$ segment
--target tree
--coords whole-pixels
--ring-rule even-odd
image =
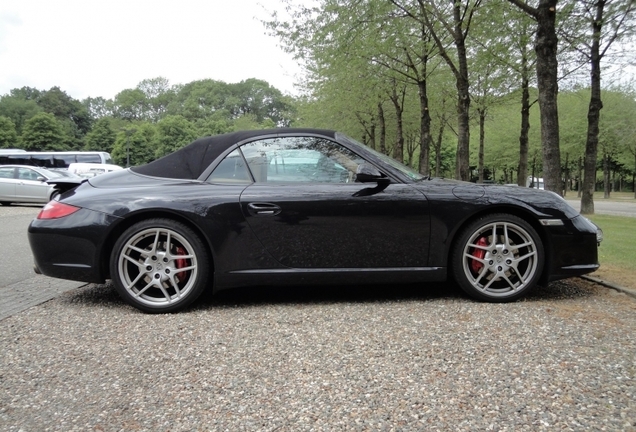
[[[0,115],[0,148],[15,148],[18,143],[18,136],[16,132],[14,123],[8,118]]]
[[[601,96],[601,62],[608,53],[610,48],[615,41],[634,34],[633,18],[636,8],[636,3],[632,0],[579,0],[585,20],[589,23],[589,39],[583,42],[587,51],[581,51],[590,63],[590,84],[591,88],[588,115],[588,123],[585,155],[583,188],[581,200],[581,214],[594,214],[593,194],[595,189],[597,157],[599,141],[599,133],[600,112],[603,107]]]
[[[34,116],[25,123],[21,137],[22,147],[27,150],[36,151],[62,151],[70,149],[66,142],[66,138],[63,133],[62,128],[58,120],[52,114],[43,112]]]
[[[143,91],[139,89],[126,89],[116,94],[114,102],[114,115],[119,118],[130,121],[141,120],[145,120],[147,115],[148,105],[146,97]]]
[[[289,126],[291,121],[293,112],[292,105],[288,97],[284,97],[280,91],[265,81],[252,78],[233,84],[228,85],[232,97],[227,99],[233,103],[225,106],[232,114],[235,119],[245,115],[252,115],[259,124],[269,118],[273,124],[280,127]]]
[[[96,120],[108,116],[114,116],[114,111],[113,102],[102,97],[89,97],[81,101],[83,105],[88,112],[92,120]]]
[[[100,151],[111,152],[116,138],[116,134],[111,127],[111,119],[104,117],[97,120],[92,129],[87,135],[84,150],[91,151]]]
[[[176,116],[168,115],[157,123],[157,129],[155,157],[159,158],[175,151],[183,147],[193,141],[197,136],[194,125],[182,116]]]
[[[60,123],[62,130],[66,132],[67,140],[71,147],[78,149],[83,146],[83,139],[86,134],[92,128],[92,121],[88,111],[84,105],[77,100],[72,98],[58,87],[52,87],[50,90],[41,92],[37,100],[38,105],[46,112],[53,114]]]
[[[156,134],[155,125],[148,123],[140,123],[133,127],[121,130],[117,135],[115,143],[111,155],[115,163],[122,166],[126,166],[129,158],[131,166],[141,165],[149,162],[155,159],[155,149],[153,144],[156,139]]]
[[[559,123],[557,99],[558,95],[558,63],[557,59],[558,45],[558,40],[556,32],[556,22],[557,0],[539,0],[537,7],[532,7],[522,0],[507,0],[512,4],[516,6],[536,20],[537,26],[535,41],[537,83],[539,92],[539,103],[541,122],[541,137],[543,157],[543,172],[545,188],[562,196],[560,146],[559,137]]]
[[[144,116],[149,120],[155,122],[159,121],[165,114],[168,106],[175,96],[175,91],[170,87],[168,79],[161,77],[150,79],[146,79],[142,81],[137,85],[136,89],[140,90],[145,95],[145,111]]]
[[[19,136],[26,121],[38,113],[42,111],[35,100],[28,99],[24,99],[18,96],[9,95],[7,96],[0,97],[0,115],[9,118],[15,124],[16,132]]]
[[[15,130],[15,126],[9,117],[0,116],[0,148],[15,148],[18,144],[18,135]]]
[[[456,178],[467,181],[470,177],[469,168],[470,119],[469,110],[471,100],[470,96],[468,66],[468,58],[466,42],[474,15],[481,4],[481,0],[458,0],[453,2],[429,0],[418,0],[423,19],[440,53],[455,77],[457,93],[458,139],[457,148]],[[448,47],[447,38],[449,38],[455,49],[454,57]]]

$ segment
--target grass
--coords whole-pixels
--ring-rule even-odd
[[[595,223],[602,228],[604,235],[604,239],[599,249],[599,261],[601,265],[601,269],[590,275],[609,281],[613,282],[619,285],[636,289],[636,218],[604,215],[593,215],[588,217]]]

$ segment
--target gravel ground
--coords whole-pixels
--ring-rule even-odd
[[[144,315],[121,302],[111,286],[88,286],[67,293],[47,303],[0,321],[0,431],[180,431],[205,430],[250,431],[414,430],[578,431],[583,430],[636,431],[636,300],[578,279],[551,284],[549,288],[535,291],[528,299],[512,304],[488,304],[469,301],[453,287],[436,286],[425,291],[412,287],[374,289],[282,290],[239,290],[204,299],[184,314]]]

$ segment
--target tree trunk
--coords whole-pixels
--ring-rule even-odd
[[[484,179],[484,152],[485,130],[484,132],[485,124],[485,118],[486,114],[485,109],[478,109],[479,117],[479,145],[478,166],[479,178],[478,183],[483,183]],[[507,176],[506,171],[505,174]]]
[[[430,131],[431,119],[428,106],[427,85],[426,80],[420,80],[418,83],[418,90],[420,102],[420,149],[419,172],[427,177],[430,173],[430,148],[431,136]]]
[[[605,199],[610,198],[610,187],[611,189],[610,180],[610,157],[609,155],[605,155],[603,162],[604,184],[604,197]]]
[[[602,25],[603,9],[605,4],[605,0],[599,0],[596,4],[596,18],[592,24],[593,30],[593,38],[591,50],[591,94],[588,112],[588,127],[586,145],[584,168],[584,179],[581,203],[581,214],[594,214],[594,208],[593,194],[595,189],[599,134],[599,124],[600,112],[603,107],[601,96],[600,41]]]
[[[456,83],[458,95],[458,104],[457,108],[458,116],[458,135],[456,175],[457,179],[466,181],[470,181],[469,164],[469,143],[470,139],[469,116],[470,101],[468,72],[466,56],[466,51],[463,39],[456,41],[459,62],[459,73],[456,78]]]
[[[525,186],[528,168],[528,157],[530,118],[529,74],[527,58],[524,51],[522,58],[522,86],[521,127],[519,139],[519,164],[517,178],[517,182],[518,186]]]
[[[577,189],[577,198],[581,198],[582,194],[583,182],[583,163],[581,158],[579,158],[578,165]]]
[[[383,108],[382,106],[382,102],[378,102],[377,109],[378,107],[378,120],[380,128],[380,147],[379,151],[384,154],[387,154],[386,147],[386,125]]]
[[[558,111],[557,102],[558,92],[557,73],[558,75],[557,48],[558,40],[556,35],[555,22],[557,0],[540,0],[536,16],[538,25],[535,49],[537,56],[537,83],[538,83],[543,161],[543,174],[545,189],[549,190],[561,195],[562,190]]]
[[[568,189],[569,190],[570,175],[569,162],[569,153],[566,153],[565,163],[564,182],[563,190],[563,194],[564,198],[567,194]]]
[[[370,147],[371,148],[375,150],[376,148],[376,127],[375,122],[373,122],[370,127],[370,131],[369,135],[370,141],[369,143]]]
[[[401,163],[402,163],[404,159],[403,154],[404,140],[403,127],[403,108],[404,92],[403,90],[402,95],[398,95],[397,90],[397,85],[394,83],[391,96],[391,100],[394,105],[396,116],[396,142],[393,148],[393,153],[392,157]],[[400,101],[400,96],[402,97],[402,101]]]

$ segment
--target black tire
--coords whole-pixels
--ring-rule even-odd
[[[544,250],[542,242],[535,229],[521,218],[507,214],[491,214],[470,223],[459,235],[452,252],[452,271],[455,279],[461,288],[470,296],[477,299],[492,302],[503,302],[514,301],[525,295],[538,284],[544,265]]]
[[[4,206],[8,206],[12,204],[10,202],[2,201],[1,203],[0,201],[0,205]]]
[[[50,199],[50,201],[53,201],[54,200],[61,195],[59,191],[55,191],[51,194]]]
[[[196,300],[207,287],[209,278],[210,258],[200,238],[189,228],[181,223],[167,219],[150,219],[135,224],[126,230],[115,243],[110,259],[110,272],[113,283],[121,297],[129,304],[145,312],[152,313],[167,313],[182,310]]]

